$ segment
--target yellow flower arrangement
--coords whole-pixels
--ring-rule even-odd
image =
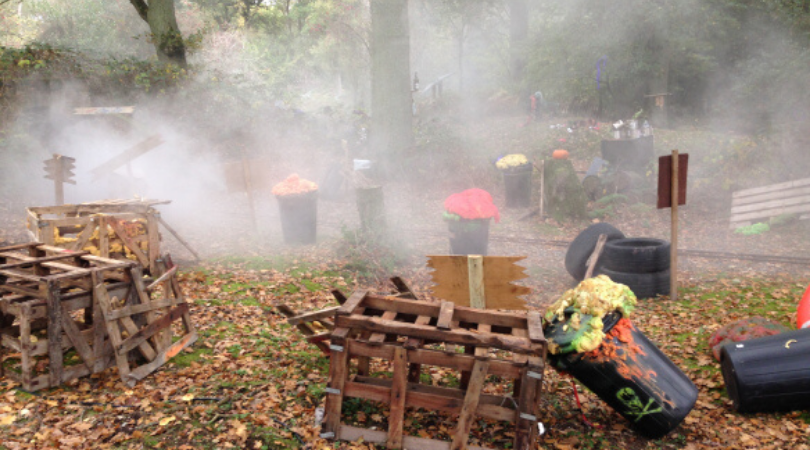
[[[505,170],[511,169],[527,165],[530,163],[524,154],[510,154],[501,158],[496,162],[496,166],[498,169]]]

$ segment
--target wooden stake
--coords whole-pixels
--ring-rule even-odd
[[[468,255],[468,276],[469,282],[470,304],[471,308],[486,309],[486,299],[485,294],[483,256],[479,255]]]
[[[254,231],[258,230],[254,201],[252,193],[252,185],[250,173],[250,168],[246,159],[243,152],[242,157],[242,163],[243,173],[245,185],[245,191],[247,195],[248,202],[251,219]]]
[[[544,220],[544,172],[545,160],[542,160],[540,167],[540,189],[539,212],[539,216],[540,220]]]
[[[672,151],[672,166],[671,189],[671,224],[670,285],[670,299],[676,302],[678,297],[677,286],[677,267],[678,221],[679,185],[679,153],[677,149]]]

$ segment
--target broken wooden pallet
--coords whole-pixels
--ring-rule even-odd
[[[786,214],[798,214],[802,218],[810,218],[810,178],[797,180],[733,192],[730,222],[730,228],[735,229],[742,226],[747,226],[753,223]]]

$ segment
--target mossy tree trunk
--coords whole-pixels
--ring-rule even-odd
[[[587,217],[586,207],[588,200],[571,161],[566,159],[553,159],[545,161],[544,188],[546,199],[546,213],[558,221],[566,219],[582,219]]]
[[[130,0],[141,18],[149,25],[152,39],[159,60],[168,63],[173,63],[182,67],[186,67],[186,56],[185,45],[176,20],[174,0],[137,0]]]

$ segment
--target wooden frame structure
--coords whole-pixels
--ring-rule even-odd
[[[447,449],[482,449],[468,445],[470,429],[477,417],[510,422],[515,426],[514,449],[524,450],[533,448],[537,433],[537,409],[542,389],[547,344],[543,334],[540,313],[514,314],[457,306],[451,302],[431,303],[401,298],[370,295],[367,291],[357,291],[336,312],[335,329],[331,336],[330,372],[321,438],[353,441],[362,438],[366,441],[383,444],[392,449],[415,448],[430,450]],[[451,442],[403,435],[405,409],[411,407],[458,414],[458,423]],[[390,409],[387,432],[358,428],[341,423],[343,400],[352,397],[386,403]],[[461,373],[461,388],[430,386],[419,382],[422,365],[445,367]],[[482,394],[488,375],[515,380],[513,397]],[[390,365],[392,378],[370,377],[370,360]],[[456,352],[463,347],[464,353]]]
[[[117,363],[123,380],[131,386],[195,340],[196,336],[188,314],[188,306],[182,299],[175,275],[176,269],[166,270],[163,275],[146,286],[141,267],[136,262],[109,259],[38,243],[31,243],[0,248],[0,363],[11,353],[19,354],[19,365],[8,371],[0,364],[0,374],[19,382],[23,389],[31,392],[60,385],[67,381],[105,370]],[[171,326],[176,318],[182,318],[186,334],[176,343],[171,342]],[[129,370],[129,359],[138,360],[142,355],[148,361],[133,371]],[[153,300],[149,292],[163,286],[163,299]],[[124,340],[117,326],[123,320],[128,337]]]

